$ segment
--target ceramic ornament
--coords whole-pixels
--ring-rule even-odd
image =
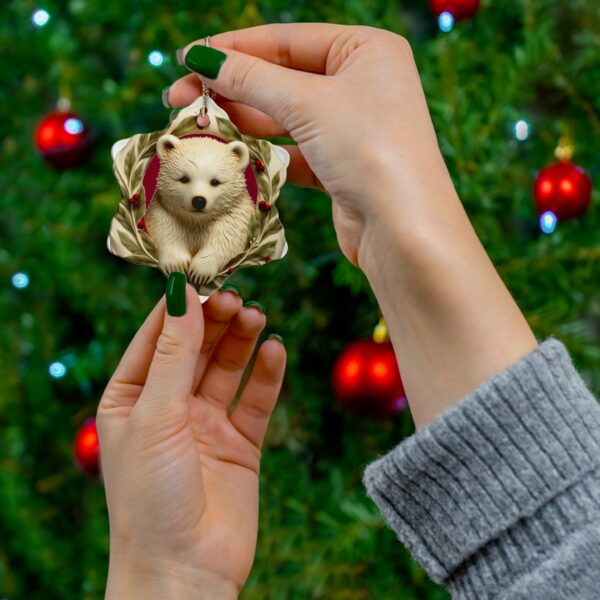
[[[275,204],[286,178],[289,155],[284,149],[266,141],[241,134],[225,112],[209,97],[201,96],[189,106],[173,113],[169,124],[163,131],[141,134],[117,142],[112,146],[113,170],[121,190],[121,200],[111,225],[107,243],[110,252],[129,261],[158,268],[167,276],[171,271],[182,271],[201,296],[207,296],[222,285],[226,278],[238,268],[266,263],[284,256],[287,250],[284,231]]]

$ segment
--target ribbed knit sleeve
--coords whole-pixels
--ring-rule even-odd
[[[507,598],[600,600],[600,407],[579,376],[563,343],[550,338],[525,357],[489,380],[446,413],[367,467],[364,477],[366,489],[393,530],[435,581],[445,584],[457,599]]]

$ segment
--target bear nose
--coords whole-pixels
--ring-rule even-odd
[[[197,196],[192,199],[192,205],[194,209],[201,210],[205,208],[206,204],[207,203],[205,198],[200,196]]]

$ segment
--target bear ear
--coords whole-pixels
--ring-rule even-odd
[[[229,149],[234,155],[238,161],[241,170],[245,170],[249,163],[250,157],[248,148],[246,144],[240,141],[229,142],[228,147]]]
[[[160,137],[157,142],[156,147],[156,151],[160,159],[162,160],[173,150],[181,143],[179,139],[173,135],[167,134]]]

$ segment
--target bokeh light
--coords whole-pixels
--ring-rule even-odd
[[[14,274],[11,281],[13,286],[18,289],[22,289],[26,288],[29,284],[29,276],[23,272],[19,272]]]
[[[50,15],[46,10],[42,9],[38,9],[33,13],[32,17],[32,21],[34,25],[38,27],[42,27],[46,25],[50,19]]]
[[[550,234],[554,232],[556,228],[558,223],[558,219],[554,213],[550,211],[545,211],[540,217],[540,227],[543,232],[547,234]]]
[[[163,53],[157,50],[152,50],[148,55],[148,61],[152,66],[157,67],[161,66],[164,62],[164,58]]]
[[[70,134],[74,135],[78,134],[82,132],[84,128],[83,122],[79,119],[73,117],[66,120],[64,124],[64,129]]]
[[[67,372],[67,368],[62,362],[56,361],[49,365],[48,371],[51,377],[58,379],[64,377]]]
[[[438,23],[439,27],[442,32],[449,32],[453,29],[455,21],[454,17],[449,11],[444,11],[439,15],[438,19]]]
[[[530,132],[530,126],[528,122],[524,120],[520,120],[515,123],[514,129],[514,134],[516,139],[520,141],[524,141],[529,138]]]

